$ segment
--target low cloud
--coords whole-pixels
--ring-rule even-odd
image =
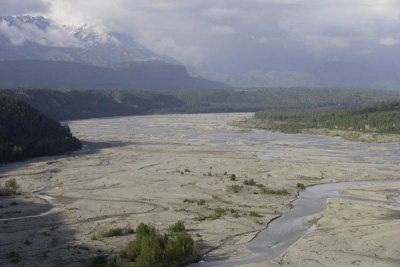
[[[238,73],[256,70],[269,71],[281,70],[296,71],[314,67],[329,61],[354,61],[363,58],[371,62],[381,60],[384,56],[386,60],[400,60],[400,54],[389,48],[399,44],[400,28],[400,2],[396,0],[355,0],[351,1],[337,0],[216,0],[212,1],[196,0],[185,1],[179,0],[110,0],[106,1],[90,0],[20,0],[5,0],[9,3],[17,2],[13,8],[17,11],[19,5],[24,6],[28,3],[39,4],[32,10],[47,12],[52,19],[67,23],[77,24],[90,23],[99,25],[109,30],[126,33],[148,48],[160,54],[165,54],[175,58],[195,70],[229,73]],[[9,33],[16,44],[26,37],[14,33]],[[55,41],[59,46],[67,41]],[[36,38],[28,34],[30,40]]]
[[[22,45],[26,42],[31,42],[36,43],[42,45],[56,47],[77,47],[81,45],[78,40],[74,38],[71,34],[61,27],[53,26],[49,26],[45,29],[40,29],[37,25],[30,23],[24,23],[17,26],[11,25],[6,21],[0,21],[0,34],[6,36],[12,44],[17,45]]]
[[[172,38],[167,37],[160,40],[156,43],[154,49],[163,55],[168,55],[176,59],[182,59],[180,58],[191,59],[187,63],[191,65],[198,65],[202,64],[204,59],[202,55],[198,50],[198,47],[190,45],[181,44],[177,44],[177,42]]]

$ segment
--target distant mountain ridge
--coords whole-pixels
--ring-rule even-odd
[[[105,31],[92,25],[86,25],[79,27],[68,25],[59,25],[43,17],[21,16],[0,16],[0,85],[64,88],[121,89],[167,89],[216,88],[227,87],[223,83],[211,81],[200,77],[194,77],[189,74],[185,67],[167,56],[160,56],[138,43],[130,37],[124,34]]]

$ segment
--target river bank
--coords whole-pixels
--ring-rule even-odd
[[[359,188],[346,191],[350,199],[334,198],[329,199],[327,211],[322,215],[309,219],[314,220],[318,219],[315,230],[306,235],[296,243],[283,255],[272,262],[267,266],[385,266],[400,266],[399,247],[395,240],[400,233],[399,228],[400,209],[399,205],[400,185],[399,181],[386,184],[368,185]]]
[[[38,191],[54,198],[55,203],[62,205],[62,210],[51,218],[43,217],[2,228],[0,233],[5,256],[0,259],[0,264],[7,266],[16,266],[7,255],[15,251],[19,256],[19,263],[27,266],[84,265],[85,259],[104,251],[108,252],[119,249],[133,239],[132,235],[103,238],[99,234],[106,229],[130,226],[134,228],[141,222],[154,224],[162,230],[179,220],[184,221],[190,234],[199,241],[202,253],[216,247],[205,259],[229,258],[246,255],[245,244],[272,219],[288,211],[292,200],[296,198],[298,182],[306,185],[322,183],[383,178],[397,178],[400,168],[400,159],[397,145],[352,143],[335,138],[317,136],[289,135],[253,130],[244,130],[226,124],[238,118],[248,118],[252,114],[202,114],[131,117],[77,121],[70,122],[71,131],[79,138],[93,145],[93,150],[69,156],[11,164],[0,168],[0,179],[16,178],[24,192]],[[243,184],[252,179],[256,183],[265,187]],[[289,194],[276,194],[285,189]],[[238,192],[232,191],[232,185],[238,188]],[[47,257],[33,257],[44,253]],[[230,177],[235,173],[235,181]]]
[[[318,129],[316,128],[309,128],[305,129],[301,129],[298,134],[320,135],[332,137],[338,137],[342,138],[347,141],[363,142],[368,143],[400,143],[400,134],[389,134],[369,132],[351,131],[339,130],[335,130],[323,128]],[[239,127],[246,129],[260,129],[269,131],[273,131],[280,132],[269,126],[268,122],[261,122],[253,118],[249,119],[241,120],[236,120],[233,122],[231,122],[231,125]]]
[[[362,266],[371,266],[373,262],[389,266],[393,266],[400,262],[393,250],[393,240],[387,238],[398,231],[393,231],[399,224],[394,220],[400,217],[400,194],[399,196],[400,182],[399,178],[390,180],[378,180],[351,182],[323,184],[308,187],[299,192],[299,196],[293,202],[290,211],[270,222],[266,228],[258,233],[246,246],[249,255],[235,259],[206,261],[190,265],[190,267],[205,267],[260,266],[268,263],[287,266],[303,266],[308,265],[322,266],[336,264],[340,264],[340,266],[357,265],[353,263],[362,263]],[[340,226],[346,225],[346,220],[341,220],[337,218],[332,218],[333,203],[340,203],[341,208],[333,213],[346,217],[354,213],[359,215],[363,212],[365,222],[369,220],[370,224],[360,226],[351,224],[352,236],[363,240],[365,236],[375,239],[379,239],[379,249],[376,243],[367,245],[358,243],[358,250],[364,250],[370,253],[374,252],[374,257],[379,259],[371,260],[367,253],[354,255],[359,256],[357,260],[346,256],[348,245],[345,240],[341,242],[341,234],[337,234],[335,240],[321,239],[327,243],[323,249],[329,256],[328,250],[334,247],[343,248],[336,251],[336,256],[327,261],[313,259],[313,255],[307,255],[309,245],[297,245],[301,240],[313,235],[314,230],[322,231],[326,230],[325,221],[320,218],[328,219],[332,227],[337,225],[331,221],[340,221]],[[386,222],[384,226],[380,225],[385,216],[389,216],[391,223]],[[382,252],[396,256],[393,258],[381,257]],[[330,206],[328,216],[325,212],[328,198]],[[380,221],[376,222],[377,211],[381,217]],[[361,216],[352,216],[358,223]],[[376,188],[380,188],[381,192],[376,195]],[[347,206],[345,212],[341,212],[342,207]],[[377,232],[375,228],[379,228],[381,232]],[[374,234],[368,234],[367,230]],[[341,228],[342,232],[348,233]],[[335,257],[340,258],[339,262]],[[369,190],[369,194],[364,193]],[[370,193],[375,191],[375,195]],[[368,204],[368,209],[364,208]],[[314,249],[317,247],[311,245]]]

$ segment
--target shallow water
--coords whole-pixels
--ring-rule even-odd
[[[244,130],[234,127],[226,127],[225,122],[252,116],[250,113],[229,114],[168,115],[148,116],[138,116],[83,120],[70,122],[71,130],[75,133],[82,133],[86,141],[100,141],[143,140],[149,143],[174,143],[188,146],[193,141],[206,141],[225,148],[252,152],[262,159],[273,160],[280,160],[284,158],[286,162],[303,163],[319,161],[323,158],[336,161],[375,164],[400,164],[400,144],[372,144],[346,141],[337,137],[332,137],[309,135],[274,133],[258,130]]]
[[[205,262],[200,262],[188,266],[192,267],[221,266],[225,267],[268,261],[280,256],[293,244],[308,232],[312,230],[314,226],[308,227],[304,224],[304,219],[311,215],[320,213],[326,209],[327,198],[334,196],[341,198],[340,191],[347,189],[365,185],[381,184],[400,180],[381,180],[377,181],[363,181],[325,184],[311,186],[300,192],[299,196],[293,203],[293,208],[288,212],[270,223],[266,229],[262,231],[246,246],[249,251],[249,255],[241,258],[229,260],[217,260]]]
[[[35,194],[34,192],[33,196],[43,200],[47,202],[47,204],[51,207],[50,209],[39,214],[33,215],[16,217],[10,218],[0,219],[0,222],[7,222],[20,220],[27,219],[38,218],[50,215],[55,214],[61,211],[62,210],[62,206],[54,203],[54,199],[53,197],[40,194]]]

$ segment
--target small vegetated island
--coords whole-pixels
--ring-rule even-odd
[[[253,118],[239,123],[241,126],[260,128],[275,131],[279,131],[287,133],[310,133],[340,136],[348,140],[371,141],[400,141],[398,134],[400,133],[400,100],[397,101],[382,103],[361,107],[357,107],[342,109],[274,109],[256,112]],[[384,138],[391,135],[392,138]]]
[[[154,226],[141,223],[134,232],[136,236],[125,248],[115,255],[110,256],[100,255],[92,259],[89,267],[126,267],[130,266],[141,267],[179,267],[194,261],[198,258],[198,252],[197,247],[194,241],[187,231],[183,222],[179,221],[169,227],[168,232],[163,234]]]
[[[77,138],[73,137],[68,127],[60,125],[60,123],[41,113],[24,102],[11,97],[3,97],[0,97],[0,162],[9,162],[23,160],[28,158],[40,156],[57,155],[67,152],[70,152],[81,148],[82,146],[80,142]]]

